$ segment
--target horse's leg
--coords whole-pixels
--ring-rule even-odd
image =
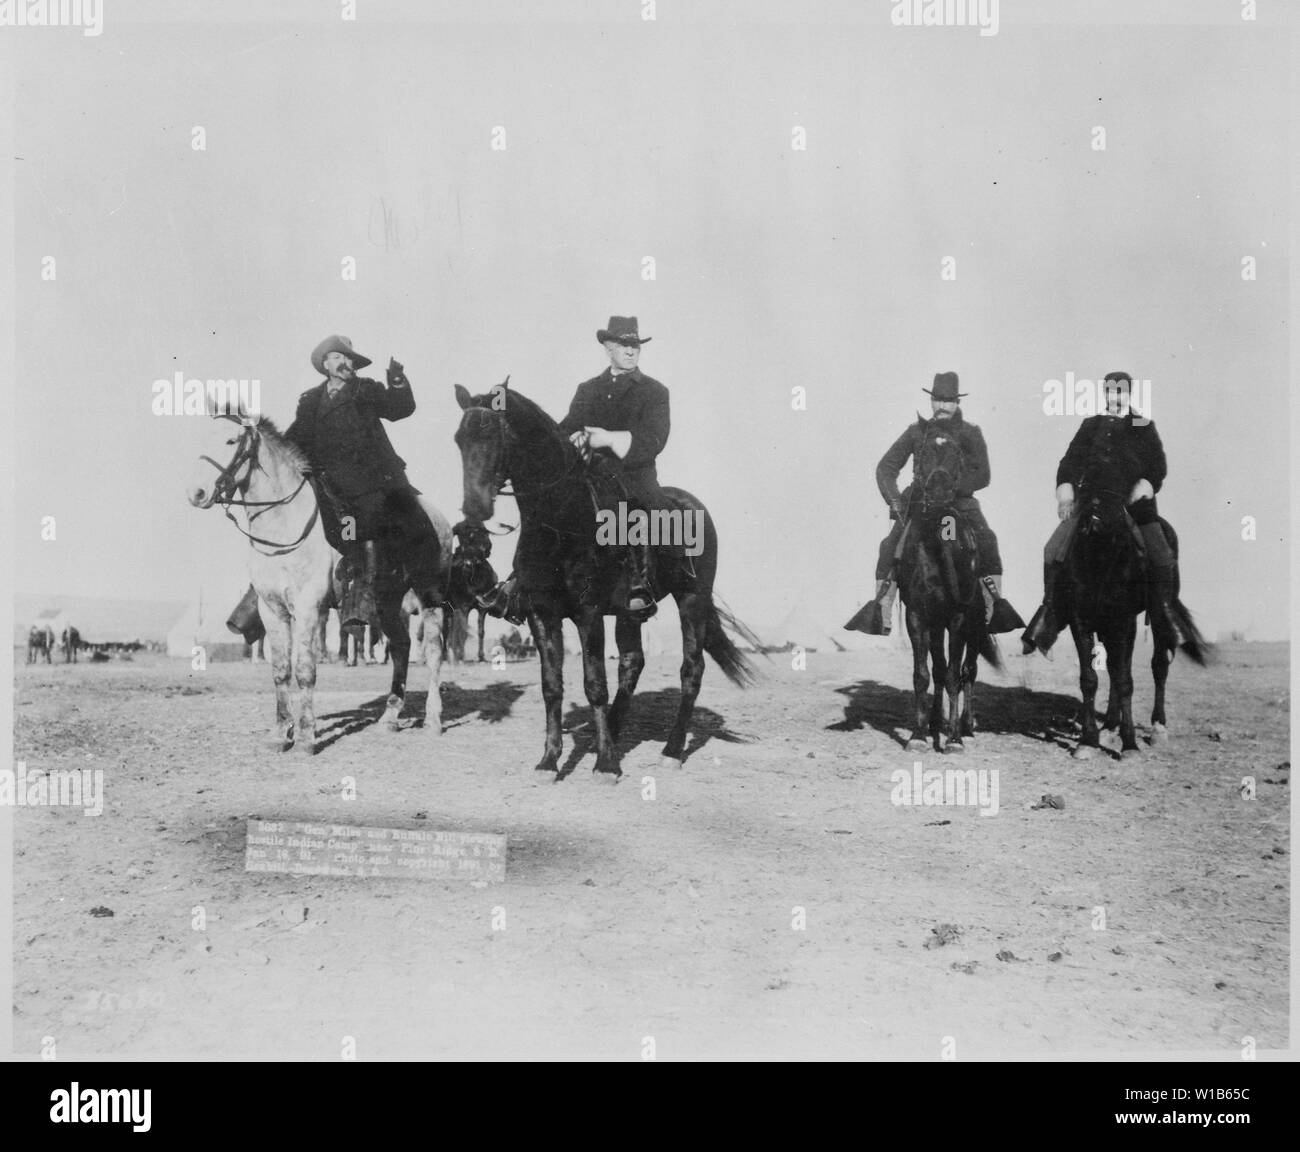
[[[1080,686],[1082,701],[1081,733],[1080,740],[1073,754],[1074,758],[1081,759],[1091,758],[1100,745],[1095,710],[1095,702],[1099,679],[1093,665],[1094,634],[1077,622],[1071,621],[1071,630],[1076,646],[1080,668]]]
[[[976,730],[976,723],[973,705],[974,690],[978,671],[979,647],[980,635],[976,632],[967,636],[966,641],[963,675],[963,688],[964,692],[961,728],[962,737],[974,737]]]
[[[575,620],[582,646],[584,689],[592,714],[595,731],[597,756],[594,771],[616,777],[621,775],[613,739],[610,734],[608,715],[609,709],[608,685],[604,662],[605,633],[604,618],[599,609],[588,608]]]
[[[945,752],[959,754],[965,751],[960,725],[960,698],[963,687],[963,670],[965,654],[964,636],[965,622],[963,617],[948,629],[947,660],[945,686],[947,698],[947,707]]]
[[[447,629],[446,613],[441,601],[432,601],[433,606],[423,608],[421,616],[423,641],[423,654],[424,662],[429,671],[429,677],[424,727],[435,735],[442,734],[441,672],[446,656],[444,639]]]
[[[905,605],[904,615],[913,653],[914,663],[913,677],[914,695],[914,727],[907,744],[908,750],[919,751],[929,746],[926,698],[930,683],[929,660],[930,636],[920,615]]]
[[[291,698],[292,652],[290,625],[287,616],[282,616],[283,605],[268,605],[269,610],[262,613],[276,698],[276,716],[275,727],[278,749],[286,752],[293,744],[295,733]]]
[[[543,755],[534,770],[557,772],[562,748],[561,714],[563,694],[563,662],[564,656],[562,618],[557,615],[543,616],[534,609],[528,612],[528,624],[539,654],[541,674],[541,686],[546,715],[546,735]]]
[[[945,713],[945,697],[947,686],[948,665],[946,655],[946,629],[942,626],[932,627],[929,633],[929,645],[933,676],[933,685],[929,721],[929,733],[937,750],[941,748]]]
[[[485,636],[485,623],[487,614],[485,610],[479,608],[477,611],[478,620],[477,627],[477,637],[478,641],[477,656],[477,661],[480,663],[486,662],[484,650]]]
[[[1141,754],[1137,741],[1132,709],[1132,699],[1134,687],[1132,660],[1136,637],[1136,617],[1126,616],[1116,629],[1118,656],[1113,667],[1108,666],[1108,672],[1113,686],[1118,680],[1120,709],[1119,721],[1122,758]]]
[[[1151,665],[1155,687],[1155,696],[1151,720],[1152,724],[1151,743],[1156,744],[1167,742],[1168,738],[1165,704],[1166,686],[1170,664],[1170,653],[1161,645],[1157,644],[1151,660]]]
[[[641,627],[639,621],[627,615],[619,615],[616,620],[615,634],[619,655],[618,673],[619,677],[618,689],[609,713],[609,726],[612,739],[617,740],[619,736],[645,662],[641,639]]]
[[[388,640],[392,659],[392,673],[389,696],[386,701],[383,722],[391,730],[397,730],[405,699],[411,644],[405,617],[401,610],[401,602],[406,590],[395,582],[381,580],[376,590],[376,600],[379,611],[380,626]]]
[[[323,609],[308,594],[295,599],[295,614],[289,625],[292,648],[292,667],[298,693],[298,717],[294,743],[295,751],[307,755],[315,755],[316,720],[314,710],[314,691],[317,675],[319,625],[317,613]]]
[[[677,715],[662,753],[663,765],[668,768],[680,767],[684,756],[688,728],[701,686],[705,662],[705,645],[709,616],[713,609],[712,592],[691,591],[673,595],[677,602],[682,632],[682,663],[680,669],[680,700]],[[641,657],[641,640],[638,626],[636,640],[637,653]],[[622,676],[622,664],[620,660],[620,679]]]

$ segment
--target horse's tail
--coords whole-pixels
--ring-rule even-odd
[[[1000,650],[995,637],[987,631],[987,628],[981,627],[979,631],[978,647],[979,653],[991,667],[1000,672],[1004,670]]]
[[[757,669],[745,654],[739,650],[727,634],[728,630],[736,634],[757,650],[761,648],[761,640],[733,614],[724,601],[715,595],[709,605],[705,624],[704,647],[730,681],[740,687],[747,687],[757,679]]]
[[[1212,657],[1213,649],[1200,633],[1189,610],[1176,597],[1169,605],[1178,625],[1186,639],[1180,650],[1199,666],[1206,666]]]

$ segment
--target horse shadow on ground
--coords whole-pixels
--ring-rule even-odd
[[[999,734],[1020,735],[1069,750],[1074,748],[1081,731],[1082,703],[1076,696],[1021,687],[977,682],[974,689],[975,736]],[[902,747],[906,747],[914,715],[914,691],[871,680],[860,681],[834,690],[846,698],[843,720],[827,725],[828,731],[849,732],[871,727]]]
[[[665,688],[635,695],[616,744],[619,760],[643,743],[666,742],[676,718],[681,696],[678,688]],[[755,738],[731,730],[719,713],[697,704],[692,713],[688,728],[688,740],[682,756],[683,764],[712,739],[736,744],[752,744]],[[574,704],[564,719],[562,727],[572,738],[572,745],[557,774],[557,779],[563,779],[571,773],[583,756],[596,754],[594,718],[591,707]]]
[[[443,684],[441,691],[443,729],[447,730],[468,722],[472,719],[491,724],[501,723],[511,714],[514,704],[526,691],[526,686],[506,681],[501,681],[479,688],[467,689],[454,684]],[[350,709],[324,714],[318,718],[318,753],[344,738],[377,724],[382,718],[387,700],[386,693]],[[422,727],[426,715],[428,692],[408,691],[399,724],[402,729]]]

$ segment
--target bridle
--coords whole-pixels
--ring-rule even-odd
[[[213,502],[221,505],[226,516],[262,555],[271,556],[291,553],[304,542],[315,526],[320,510],[317,502],[302,532],[294,541],[286,543],[269,540],[255,535],[241,526],[230,510],[232,506],[259,509],[248,515],[249,524],[271,508],[286,506],[295,499],[308,483],[309,475],[304,473],[298,486],[288,495],[277,500],[251,501],[245,498],[254,469],[261,469],[258,458],[261,436],[253,419],[220,412],[212,418],[228,420],[241,425],[243,429],[236,444],[235,452],[230,462],[224,466],[206,454],[199,457],[217,469],[218,474],[213,486]],[[242,477],[237,477],[241,468],[245,468]],[[272,550],[262,552],[259,545]]]
[[[517,500],[521,496],[528,498],[539,496],[570,478],[576,469],[584,464],[581,455],[575,450],[562,472],[552,480],[529,487],[528,492],[520,492],[514,479],[506,474],[506,464],[512,449],[518,442],[517,436],[510,428],[505,412],[479,406],[475,409],[491,417],[497,433],[497,448],[492,485],[497,495],[509,495]],[[519,525],[509,525],[501,531],[494,531],[483,525],[484,530],[495,536],[507,535],[517,529]]]

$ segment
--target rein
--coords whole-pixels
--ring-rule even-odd
[[[254,424],[235,416],[223,413],[213,417],[241,424],[243,428],[232,460],[224,467],[207,455],[199,457],[219,471],[214,486],[214,502],[221,505],[226,516],[241,534],[245,536],[255,548],[260,545],[273,550],[261,554],[270,556],[287,554],[297,549],[309,536],[319,516],[320,508],[317,501],[300,535],[291,542],[278,542],[257,536],[243,528],[229,510],[234,506],[259,509],[248,516],[249,524],[272,508],[286,506],[296,499],[308,482],[308,475],[304,473],[298,486],[289,495],[275,500],[251,501],[246,498],[236,499],[235,493],[246,494],[254,468],[260,468],[258,453],[260,438]],[[236,473],[247,461],[248,467],[241,479],[235,480]]]

